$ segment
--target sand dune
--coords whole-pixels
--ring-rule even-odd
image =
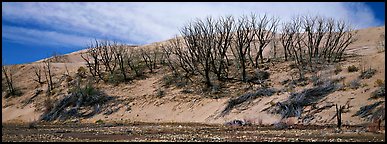
[[[216,117],[225,106],[230,97],[226,97],[218,99],[205,98],[200,95],[180,93],[181,89],[175,87],[165,88],[165,96],[161,98],[155,97],[157,89],[162,88],[161,78],[166,74],[164,70],[160,69],[154,74],[149,74],[148,78],[140,80],[135,80],[130,84],[120,84],[116,86],[112,85],[99,84],[98,86],[102,89],[109,95],[116,96],[125,102],[129,98],[135,99],[127,103],[119,104],[122,108],[110,115],[106,115],[100,114],[88,119],[82,119],[81,122],[94,122],[100,119],[107,121],[118,121],[122,120],[133,121],[160,122],[191,122],[214,123],[223,123],[235,119],[248,119],[257,122],[261,120],[266,124],[271,124],[279,120],[279,116],[266,113],[261,111],[269,106],[270,101],[276,102],[284,100],[289,96],[288,92],[279,95],[275,95],[256,99],[244,110],[234,109],[230,114],[220,118]],[[343,121],[347,124],[360,124],[365,123],[364,119],[352,116],[360,107],[374,102],[377,100],[368,100],[372,91],[377,90],[374,83],[377,79],[385,80],[385,52],[378,53],[376,43],[380,34],[384,33],[385,26],[359,30],[358,33],[357,41],[347,49],[347,53],[353,53],[361,55],[356,57],[350,58],[340,64],[344,70],[337,76],[346,76],[345,82],[348,82],[360,75],[360,72],[350,73],[346,71],[347,66],[354,65],[361,67],[371,67],[377,69],[376,75],[369,79],[361,80],[361,82],[368,85],[355,90],[341,91],[337,91],[327,96],[327,98],[319,102],[317,106],[321,107],[327,104],[332,103],[344,105],[349,101],[351,108],[348,112],[343,114]],[[39,61],[29,64],[13,65],[17,70],[14,74],[14,80],[17,87],[20,87],[24,94],[19,97],[6,99],[2,97],[2,123],[21,122],[29,122],[38,119],[42,112],[41,104],[46,97],[43,93],[36,97],[32,103],[23,107],[23,101],[32,97],[36,89],[46,90],[46,85],[40,86],[31,79],[34,77],[32,67],[43,63]],[[65,67],[67,67],[70,73],[74,74],[80,66],[86,65],[80,55],[86,50],[82,50],[62,56],[66,59],[65,63],[53,63],[53,71],[56,76],[54,81],[60,79],[61,75],[65,73]],[[280,87],[280,81],[290,74],[286,70],[287,64],[280,64],[276,66],[270,67],[269,71],[272,73],[270,77],[275,87]],[[312,124],[320,124],[335,123],[335,120],[330,120],[335,113],[335,108],[331,107],[316,114],[318,118],[311,121]],[[63,83],[58,90],[57,95],[63,95],[67,93],[67,86]],[[138,48],[155,46],[160,43],[153,43],[145,46],[138,46]],[[265,55],[269,54],[267,48]],[[129,105],[131,110],[126,110]]]

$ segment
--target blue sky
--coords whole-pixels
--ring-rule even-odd
[[[229,3],[155,3],[70,3],[18,3],[2,2],[2,60],[4,64],[17,64],[33,62],[50,56],[54,52],[62,54],[73,52],[85,48],[90,41],[94,39],[105,39],[116,40],[122,43],[143,45],[154,42],[166,40],[179,33],[179,28],[190,20],[197,18],[203,18],[210,15],[215,17],[219,16],[230,15],[239,16],[253,12],[258,14],[263,13],[279,17],[282,22],[287,21],[294,15],[320,15],[348,21],[353,24],[355,28],[363,28],[377,26],[381,26],[385,24],[385,9],[384,2],[354,3],[297,3]]]

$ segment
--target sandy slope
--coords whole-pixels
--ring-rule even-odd
[[[257,122],[261,119],[264,124],[271,124],[279,120],[278,116],[269,114],[261,111],[269,106],[270,101],[276,102],[284,100],[289,96],[288,92],[278,95],[274,95],[270,97],[259,98],[255,100],[243,110],[241,108],[233,110],[230,114],[223,117],[216,117],[224,107],[229,97],[217,99],[204,98],[199,95],[181,93],[181,89],[173,87],[165,89],[166,95],[160,99],[155,96],[157,89],[162,88],[161,80],[165,73],[162,71],[154,74],[150,74],[148,78],[141,80],[136,80],[131,84],[119,84],[118,86],[108,85],[99,85],[107,94],[118,97],[125,102],[115,107],[121,107],[118,111],[110,115],[99,114],[89,119],[82,120],[82,122],[94,122],[99,119],[108,120],[121,120],[155,122],[189,122],[222,123],[234,119],[247,119]],[[378,27],[360,30],[359,33],[358,41],[348,48],[348,53],[355,53],[363,56],[350,58],[346,62],[341,63],[343,70],[338,76],[346,76],[345,82],[349,82],[361,74],[360,72],[350,73],[346,71],[347,66],[354,65],[361,67],[369,67],[376,68],[378,71],[376,75],[369,79],[360,81],[369,85],[355,90],[341,91],[337,91],[327,96],[327,98],[319,102],[318,106],[323,106],[330,103],[335,103],[343,105],[349,101],[350,106],[354,106],[348,112],[343,114],[343,121],[347,124],[358,124],[366,122],[358,117],[350,117],[362,106],[375,102],[375,100],[367,100],[371,92],[375,90],[374,83],[377,79],[385,80],[385,53],[378,53],[375,44],[380,34],[384,32],[384,27]],[[35,120],[42,114],[41,107],[35,105],[41,103],[45,99],[45,95],[41,94],[36,97],[32,103],[23,107],[21,103],[25,100],[33,96],[35,89],[39,89],[46,90],[46,85],[40,86],[32,80],[33,76],[32,66],[42,63],[39,61],[31,64],[16,65],[15,78],[16,85],[21,88],[24,93],[21,97],[8,99],[2,98],[2,122],[27,122]],[[84,50],[65,55],[67,63],[53,63],[55,80],[59,79],[62,74],[65,73],[65,66],[73,75],[79,67],[85,65],[80,55]],[[280,86],[279,82],[286,78],[290,78],[286,66],[270,68],[272,82],[276,88]],[[335,108],[332,107],[316,114],[319,117],[311,122],[315,124],[335,123],[335,119],[330,120],[335,113]],[[60,94],[66,94],[66,84],[63,83],[57,92]],[[152,43],[143,47],[151,47],[160,43]],[[133,101],[127,100],[134,97]],[[128,106],[131,110],[127,111]]]

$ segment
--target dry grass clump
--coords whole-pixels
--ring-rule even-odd
[[[355,72],[359,70],[356,66],[352,65],[353,66],[348,66],[347,70],[349,71],[347,72]]]

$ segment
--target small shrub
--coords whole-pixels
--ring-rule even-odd
[[[45,99],[43,103],[45,105],[43,105],[45,109],[45,113],[47,113],[51,111],[54,107],[54,101],[49,97]]]
[[[81,78],[85,78],[86,76],[86,74],[87,70],[82,66],[80,67],[79,67],[77,71],[77,75],[81,77]]]
[[[104,121],[100,119],[94,122],[97,124],[104,124]]]
[[[290,82],[289,85],[301,86],[305,86],[308,85],[309,81],[308,82],[309,78],[305,77],[303,78],[299,78]]]
[[[158,89],[156,93],[157,97],[161,98],[161,96],[162,98],[165,94],[164,90],[160,89]]]
[[[193,93],[194,91],[190,89],[184,89],[180,92],[182,93],[189,94],[189,93]]]
[[[258,126],[263,126],[263,120],[260,118],[258,118],[257,123]]]
[[[211,88],[211,93],[216,94],[220,93],[221,91],[221,86],[220,86],[216,84],[214,84]]]
[[[365,87],[370,86],[366,83],[364,83],[360,86]]]
[[[66,82],[70,82],[74,79],[70,76],[67,76],[66,78]]]
[[[12,96],[20,96],[24,93],[18,88],[14,88],[14,91],[9,91],[11,90],[7,89],[5,94],[5,98],[8,98]]]
[[[371,93],[371,95],[370,99],[374,99],[381,98],[385,97],[385,86],[384,85],[380,87],[378,87],[380,88]]]
[[[283,85],[287,84],[290,80],[291,79],[286,79],[279,82],[281,83],[279,84]]]
[[[348,68],[348,72],[355,72],[359,70],[356,66],[352,65],[353,66],[348,66],[347,70]]]
[[[364,71],[362,71],[361,76],[360,74],[359,78],[364,79],[368,79],[372,77],[376,72],[376,69],[368,68],[370,69],[368,69]]]
[[[269,79],[270,75],[270,73],[266,71],[262,71],[258,70],[260,71],[255,71],[254,79],[255,78],[259,80],[264,80]]]
[[[314,75],[312,75],[310,79],[313,84],[313,86],[315,86],[323,84],[323,82],[320,78],[320,76]]]
[[[107,74],[107,76],[106,80],[108,83],[115,84],[115,85],[119,84],[119,83],[124,81],[123,76],[119,74],[114,73],[112,74]]]
[[[375,86],[378,87],[384,86],[385,85],[383,80],[379,79],[378,78],[375,82]]]
[[[292,63],[289,65],[290,69],[293,69],[297,67],[296,63]]]
[[[163,80],[164,86],[169,87],[169,86],[174,84],[175,86],[180,88],[185,86],[187,85],[187,81],[179,76],[167,75],[166,74],[163,78]]]
[[[360,80],[358,79],[354,79],[356,80],[352,80],[349,84],[349,88],[354,89],[358,89],[361,85]]]
[[[335,68],[334,72],[336,75],[340,73],[342,70],[341,65],[336,65]]]
[[[37,129],[37,122],[35,121],[33,121],[28,124],[28,129]]]

